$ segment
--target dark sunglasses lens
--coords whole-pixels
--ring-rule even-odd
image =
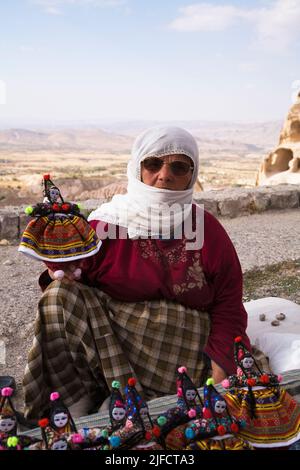
[[[175,176],[182,176],[187,175],[191,168],[192,168],[190,164],[186,162],[180,161],[174,161],[167,164],[171,166],[170,167],[172,172]],[[159,172],[164,164],[164,161],[156,157],[151,158],[151,157],[144,160],[143,163],[145,169],[153,173]]]
[[[189,163],[180,161],[174,161],[170,163],[171,169],[174,175],[178,176],[182,176],[187,175],[191,168],[191,166]]]
[[[158,158],[148,158],[144,160],[143,163],[145,169],[151,172],[159,172],[163,165],[163,161]]]

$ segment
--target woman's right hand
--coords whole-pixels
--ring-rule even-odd
[[[63,274],[64,272],[63,278],[73,282],[74,281],[78,281],[81,277],[81,271],[77,262],[77,264],[68,263],[64,269],[63,268]],[[59,278],[55,273],[59,272],[58,271],[62,272],[61,270],[52,270],[48,267],[48,272],[51,279],[54,280],[60,279]]]

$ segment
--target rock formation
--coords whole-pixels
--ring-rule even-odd
[[[300,93],[299,91],[297,100],[290,110],[284,124],[281,132],[278,146],[275,150],[265,157],[261,165],[257,177],[256,186],[284,184],[300,184]]]

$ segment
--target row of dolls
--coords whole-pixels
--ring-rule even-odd
[[[11,395],[12,390],[8,388],[3,389],[0,408],[0,450],[26,449],[37,450],[114,450],[253,450],[261,448],[291,448],[300,438],[300,407],[296,402],[280,384],[281,377],[260,370],[251,354],[238,336],[234,345],[237,373],[224,380],[222,384],[226,391],[223,395],[214,386],[212,378],[207,380],[202,398],[184,366],[178,369],[176,406],[166,410],[153,420],[150,415],[147,403],[142,398],[135,387],[136,381],[130,377],[122,395],[120,383],[115,380],[112,385],[109,410],[110,424],[105,429],[98,427],[77,429],[70,413],[57,392],[52,393],[50,397],[50,411],[47,417],[42,418],[39,423],[43,440],[17,434],[17,415],[12,404]]]

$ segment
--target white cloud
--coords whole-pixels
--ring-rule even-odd
[[[261,47],[271,50],[284,50],[292,43],[300,38],[300,0],[273,0],[267,7],[261,8],[246,8],[236,7],[230,4],[220,6],[216,6],[209,3],[200,3],[184,7],[179,10],[180,15],[173,21],[169,25],[170,28],[180,32],[201,31],[223,31],[234,25],[235,23],[243,21],[253,26],[256,34],[256,43]]]
[[[45,7],[44,10],[46,13],[51,15],[58,16],[63,14],[62,10],[56,7],[54,7],[48,6],[50,7]]]
[[[95,7],[114,7],[124,5],[127,3],[127,0],[31,0],[31,4],[32,3],[41,7],[45,13],[52,15],[63,15],[63,7],[69,5],[76,5],[83,6],[85,5]]]
[[[229,5],[217,6],[206,3],[201,3],[184,7],[179,9],[181,15],[170,24],[170,27],[178,31],[220,31],[226,29],[233,24],[238,15],[239,11],[236,7]]]
[[[299,26],[300,22],[300,4],[299,0],[278,0],[269,8],[260,9],[256,13],[256,19],[253,18],[257,30],[258,38],[257,36],[258,42],[268,49],[280,50],[284,50],[292,43],[300,37],[300,30]]]

